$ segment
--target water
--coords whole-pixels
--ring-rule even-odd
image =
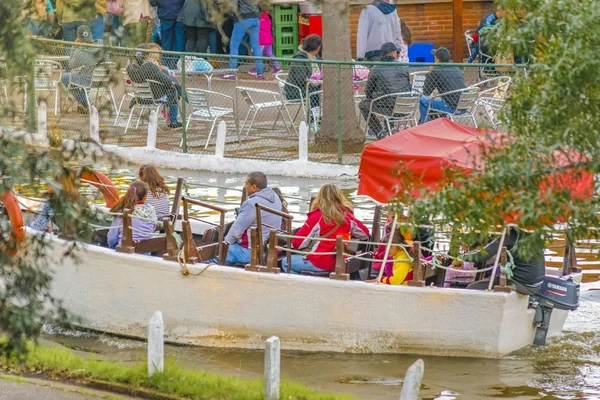
[[[421,393],[423,399],[476,399],[505,398],[522,400],[529,399],[600,399],[600,291],[583,293],[579,310],[569,315],[564,335],[543,348],[527,348],[500,360],[424,357],[425,367],[424,388]],[[417,357],[408,355],[362,355],[284,352],[282,356],[282,374],[289,379],[303,383],[317,390],[351,394],[362,399],[398,399],[404,372]],[[166,354],[186,366],[238,377],[261,378],[263,370],[263,352],[248,350],[166,346]],[[178,175],[187,179],[183,195],[223,206],[231,211],[238,206],[245,176],[198,172],[162,170],[170,187],[174,188]],[[100,336],[86,332],[56,332],[49,328],[44,339],[86,352],[92,352],[101,358],[126,362],[143,361],[146,349],[143,342],[126,340],[104,335]],[[298,226],[304,221],[310,198],[315,195],[326,180],[274,177],[269,177],[269,185],[279,187],[289,202],[289,210],[294,216],[294,225]],[[367,222],[372,219],[373,205],[368,199],[356,197],[356,181],[340,181],[336,182],[353,201],[357,217]],[[126,167],[110,171],[100,167],[123,192],[136,177],[136,170]],[[216,215],[196,209],[195,216],[216,220]],[[85,189],[86,195],[100,202],[101,198],[94,189]],[[595,254],[583,254],[588,261],[594,259]]]

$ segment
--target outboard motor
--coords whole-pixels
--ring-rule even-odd
[[[574,282],[571,277],[555,277],[547,276],[542,284],[540,291],[535,295],[531,296],[531,300],[536,310],[534,321],[538,326],[536,330],[534,341],[534,345],[541,346],[545,345],[551,317],[552,312],[554,308],[562,310],[573,311],[578,307],[580,289],[580,285]]]

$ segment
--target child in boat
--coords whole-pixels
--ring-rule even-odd
[[[411,260],[412,254],[411,250],[407,247],[407,243],[403,234],[397,229],[392,240],[392,245],[389,250],[389,256],[392,258],[393,262],[386,262],[384,266],[384,271],[385,275],[382,279],[381,283],[393,285],[405,285],[412,279],[413,271],[413,264]],[[390,233],[389,232],[383,240],[386,244],[388,242]],[[377,282],[377,279],[365,281],[371,283]]]
[[[154,207],[157,218],[160,220],[170,215],[170,204],[169,199],[170,189],[165,183],[163,178],[157,169],[157,168],[151,165],[142,165],[139,170],[139,179],[147,185],[149,190],[148,191],[146,202]]]
[[[134,241],[151,238],[156,226],[157,219],[154,207],[146,202],[149,190],[147,185],[141,181],[136,181],[131,186],[126,193],[110,211],[113,213],[121,213],[126,209],[131,210],[131,222],[133,230],[132,235]],[[115,248],[121,244],[123,232],[123,218],[120,216],[115,216],[108,235],[108,242],[109,248]]]

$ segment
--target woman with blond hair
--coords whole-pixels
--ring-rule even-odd
[[[170,204],[169,199],[170,189],[165,183],[163,178],[157,169],[157,168],[152,165],[142,165],[139,170],[139,179],[143,182],[147,184],[149,190],[147,196],[146,203],[152,205],[155,210],[157,218],[160,220],[165,217],[168,217],[170,213]]]
[[[355,218],[351,204],[344,195],[340,188],[332,184],[327,184],[322,187],[311,205],[311,209],[307,215],[307,221],[296,233],[297,238],[292,241],[293,248],[309,252],[307,255],[293,254],[291,258],[291,273],[299,274],[302,270],[315,271],[333,271],[335,266],[335,254],[317,254],[321,253],[335,253],[336,240],[317,240],[321,239],[334,239],[338,236],[342,236],[347,239],[354,238],[365,241],[370,235],[368,228],[361,222]],[[284,259],[282,265],[283,271],[287,270],[287,259]]]

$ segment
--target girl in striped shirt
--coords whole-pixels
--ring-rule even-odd
[[[154,207],[158,221],[165,217],[168,217],[170,213],[170,207],[169,198],[170,190],[165,183],[163,178],[157,169],[157,168],[151,165],[142,165],[139,170],[139,179],[143,182],[147,184],[149,188],[146,203],[151,205]]]

